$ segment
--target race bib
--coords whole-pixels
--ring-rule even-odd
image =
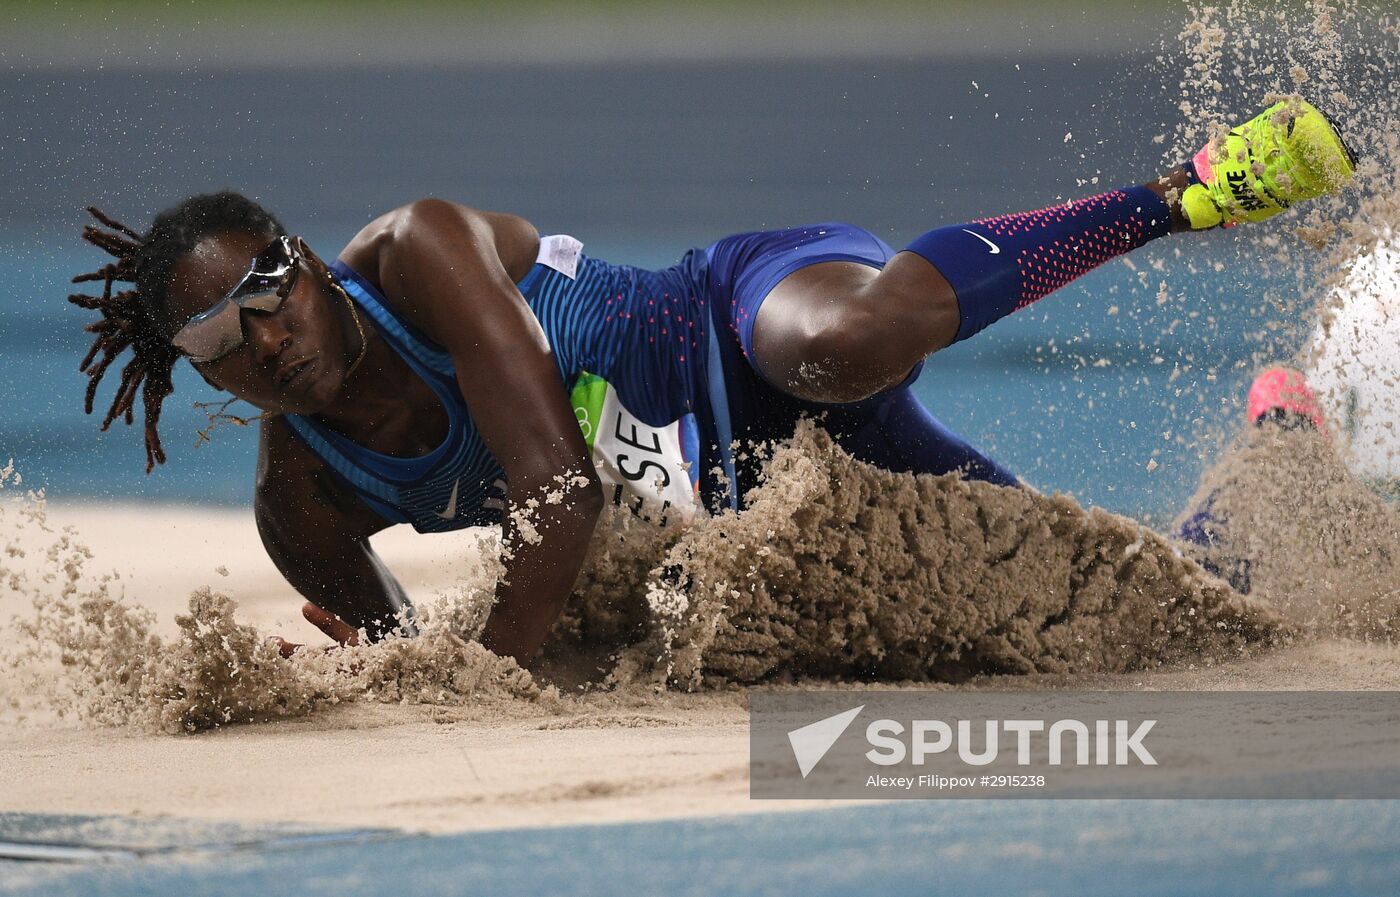
[[[662,525],[691,521],[698,507],[698,436],[694,415],[688,415],[661,428],[648,425],[627,410],[610,384],[600,377],[586,372],[580,375],[571,392],[571,400],[594,465],[608,499]]]

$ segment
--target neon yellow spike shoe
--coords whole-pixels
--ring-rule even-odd
[[[1187,187],[1181,198],[1182,209],[1193,230],[1268,219],[1290,207],[1293,203],[1336,191],[1352,178],[1356,160],[1338,130],[1324,113],[1302,99],[1294,98],[1278,103],[1205,147],[1192,159],[1199,182]]]

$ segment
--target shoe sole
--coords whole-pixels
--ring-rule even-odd
[[[1357,166],[1357,156],[1348,142],[1343,131],[1332,117],[1320,109],[1319,112],[1327,122],[1331,128],[1346,157],[1349,165],[1354,172]]]

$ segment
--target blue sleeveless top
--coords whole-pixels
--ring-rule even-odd
[[[708,263],[704,251],[690,251],[676,266],[658,271],[615,265],[585,256],[571,237],[542,238],[541,258],[517,285],[546,335],[565,387],[570,390],[584,372],[606,379],[630,413],[650,426],[663,427],[694,413],[701,440],[715,442],[704,372],[711,348]],[[486,447],[460,391],[451,355],[403,318],[370,282],[339,260],[331,266],[333,276],[384,339],[430,387],[445,407],[449,423],[446,440],[426,455],[410,458],[390,456],[361,447],[311,416],[288,414],[283,416],[297,436],[370,507],[390,522],[411,524],[418,532],[437,532],[503,522],[507,482],[504,471]]]

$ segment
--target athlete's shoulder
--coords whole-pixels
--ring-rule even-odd
[[[384,274],[401,258],[420,255],[425,248],[440,247],[445,239],[450,240],[464,234],[479,238],[472,241],[476,246],[461,245],[461,251],[468,252],[475,248],[486,248],[493,252],[513,280],[520,280],[535,262],[539,243],[539,233],[528,220],[514,214],[477,209],[461,203],[430,197],[410,202],[375,218],[357,233],[340,253],[340,260],[372,283],[381,286]]]

